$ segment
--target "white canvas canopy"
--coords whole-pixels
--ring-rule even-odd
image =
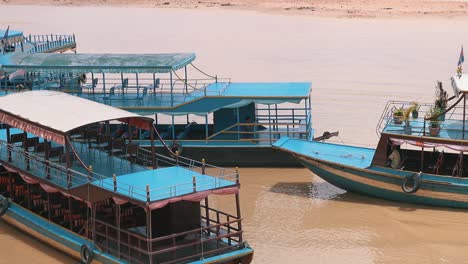
[[[458,97],[459,93],[468,93],[468,76],[464,74],[460,74],[462,75],[458,75],[451,78],[451,81],[452,87],[456,96]]]
[[[119,120],[144,129],[149,129],[151,123],[153,119],[92,101],[64,93],[44,90],[45,91],[31,91],[12,94],[0,97],[0,122],[5,123],[12,126],[56,142],[64,144],[67,133],[74,129],[85,125],[103,121],[115,120]]]

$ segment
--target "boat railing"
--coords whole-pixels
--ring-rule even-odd
[[[25,37],[25,41],[30,43],[33,45],[31,49],[24,52],[34,53],[47,52],[57,51],[66,48],[72,48],[76,47],[76,40],[75,35],[59,35],[52,34],[48,35],[30,35]]]
[[[408,109],[412,106],[412,102],[398,101],[389,101],[386,105],[377,125],[376,132],[379,137],[383,131],[410,134],[422,136],[428,134],[430,122],[425,120],[427,118],[427,114],[433,106],[433,104],[422,103],[418,104],[418,115],[414,116],[410,112],[407,120],[403,120],[405,117],[394,117],[393,113],[397,109]],[[437,118],[441,124],[441,132],[446,131],[452,133],[462,131],[461,126],[459,129],[453,122],[463,121],[463,106],[454,106],[453,108],[447,109],[446,113]]]
[[[2,160],[6,160],[19,169],[30,172],[33,175],[37,176],[65,189],[73,188],[88,183],[92,183],[105,189],[133,198],[144,201],[152,201],[160,199],[173,197],[202,190],[217,188],[226,186],[226,181],[232,182],[232,186],[238,183],[239,176],[238,172],[218,167],[196,162],[186,158],[179,158],[178,164],[182,166],[190,166],[193,171],[199,170],[203,174],[209,172],[211,176],[215,173],[219,174],[209,179],[199,179],[193,178],[192,181],[162,188],[156,188],[149,186],[146,188],[139,188],[135,186],[118,181],[115,175],[105,175],[92,171],[92,168],[83,168],[83,172],[63,166],[60,162],[37,155],[12,144],[8,144],[4,141],[0,141],[0,156]],[[165,163],[171,159],[162,155],[158,155],[158,159],[166,159]],[[112,181],[107,179],[112,178]]]
[[[95,240],[100,248],[104,251],[123,259],[130,260],[137,263],[141,262],[146,263],[150,258],[162,261],[165,263],[178,263],[189,260],[193,260],[202,256],[206,257],[219,252],[237,248],[242,245],[242,230],[240,229],[241,219],[223,212],[201,205],[200,209],[202,222],[199,228],[194,229],[182,232],[149,239],[147,235],[126,230],[100,220],[95,219],[95,228],[88,228],[88,235]]]

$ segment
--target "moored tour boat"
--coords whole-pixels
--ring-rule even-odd
[[[376,149],[351,146],[330,143],[310,142],[285,137],[275,143],[273,147],[291,154],[306,167],[319,176],[330,183],[345,190],[395,201],[447,207],[468,208],[468,160],[466,156],[468,151],[468,134],[466,130],[466,106],[464,102],[468,92],[468,76],[460,74],[452,78],[452,85],[456,94],[449,99],[440,82],[436,88],[437,96],[434,104],[426,104],[416,105],[410,102],[389,102],[385,108],[377,128],[380,139]],[[426,112],[426,117],[415,113]],[[450,105],[446,103],[451,101],[456,101]],[[396,154],[399,158],[393,159]]]
[[[244,240],[239,205],[239,171],[215,167],[179,156],[167,157],[156,153],[154,146],[150,151],[142,149],[131,139],[113,139],[110,135],[110,122],[122,122],[129,126],[129,130],[139,128],[154,131],[153,119],[81,98],[54,91],[29,91],[7,95],[0,98],[0,218],[44,242],[78,259],[83,263],[99,262],[106,263],[250,263],[254,252]],[[235,199],[234,212],[224,212],[208,203],[212,195],[232,195]],[[100,137],[96,137],[94,128],[99,123],[104,124]]]

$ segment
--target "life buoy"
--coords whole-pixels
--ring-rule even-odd
[[[92,262],[94,257],[94,253],[91,245],[89,244],[83,244],[81,247],[80,255],[80,259],[82,264],[88,264]]]
[[[421,178],[421,172],[417,173],[415,173],[409,176],[405,177],[405,178],[401,187],[404,192],[407,193],[414,193],[420,188]],[[412,185],[412,186],[409,185],[413,184]]]
[[[7,198],[3,197],[3,198],[0,202],[0,217],[4,215],[8,209],[10,204]]]

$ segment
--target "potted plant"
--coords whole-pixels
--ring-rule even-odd
[[[402,124],[403,122],[404,114],[404,110],[401,106],[401,108],[395,108],[393,112],[393,117],[395,125],[396,124]]]
[[[444,112],[447,108],[448,99],[448,95],[446,91],[443,89],[442,82],[438,81],[437,82],[435,94],[435,100],[434,107],[439,108],[440,110],[439,114]],[[442,121],[446,120],[445,119],[445,114],[443,114],[439,116],[439,120]]]
[[[430,136],[438,136],[440,132],[440,121],[437,116],[442,113],[442,110],[438,107],[434,105],[435,106],[431,107],[426,115],[426,119],[427,117],[430,121],[430,125],[429,128]]]
[[[418,117],[418,113],[420,106],[417,102],[412,102],[411,104],[411,108],[412,112],[411,110],[412,117],[413,119],[417,119]]]
[[[439,135],[440,131],[440,126],[439,122],[441,121],[432,121],[431,120],[429,129],[430,135],[430,136],[434,137]]]

